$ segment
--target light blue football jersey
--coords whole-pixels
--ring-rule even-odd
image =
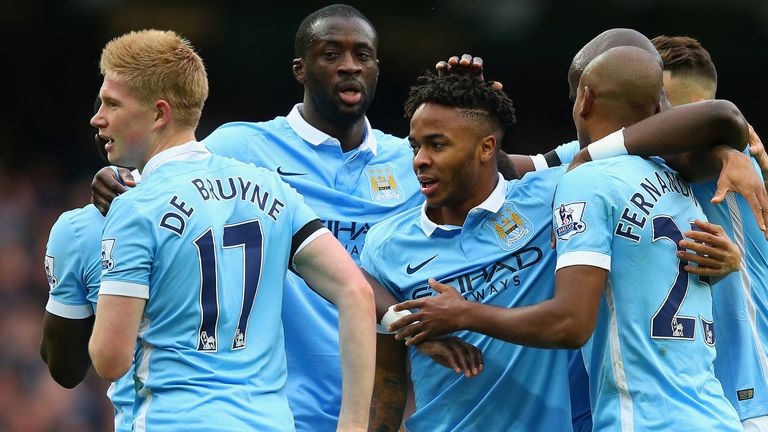
[[[62,214],[52,228],[48,240],[44,265],[50,289],[46,310],[53,315],[69,319],[86,319],[94,314],[101,277],[101,264],[100,245],[104,218],[94,205],[88,205],[82,208],[71,210]],[[120,432],[131,431],[133,416],[134,389],[131,370],[126,376],[110,385],[107,393],[114,406],[115,412],[115,431]]]
[[[423,200],[412,166],[412,151],[407,141],[372,129],[366,120],[366,134],[363,144],[357,149],[344,153],[338,141],[309,125],[301,116],[297,104],[287,117],[278,117],[271,121],[256,123],[237,122],[223,125],[203,141],[211,152],[276,171],[288,183],[304,196],[306,202],[358,263],[364,240],[371,226],[406,209],[418,206]],[[302,279],[291,273],[287,276],[283,305],[283,319],[288,367],[287,393],[298,431],[308,432],[335,431],[341,402],[341,375],[338,339],[338,312],[334,306],[309,289]]]
[[[284,281],[294,251],[324,230],[320,224],[309,230],[317,216],[303,203],[301,196],[269,171],[226,158],[211,155],[202,144],[193,142],[168,149],[154,156],[144,168],[142,184],[115,199],[108,214],[102,238],[102,294],[121,295],[148,299],[139,330],[139,346],[135,355],[136,383],[135,430],[236,431],[286,431],[295,429],[284,391],[286,369],[280,316]]]
[[[592,432],[592,424],[591,409],[589,393],[589,379],[580,349],[568,351],[568,368],[569,384],[571,407],[573,430],[575,432]]]
[[[726,396],[739,413],[741,420],[768,415],[768,357],[765,352],[768,341],[768,245],[745,198],[740,194],[728,193],[723,204],[713,204],[709,201],[717,189],[716,180],[707,183],[691,184],[692,188],[710,222],[721,225],[726,233],[738,246],[743,257],[740,270],[727,276],[718,283],[713,291],[714,326],[717,337],[717,356],[714,362],[716,375],[721,382]],[[754,164],[759,175],[761,170]]]
[[[714,362],[715,374],[723,386],[725,395],[736,409],[742,421],[750,418],[768,415],[768,356],[765,351],[768,346],[768,244],[758,226],[746,199],[739,194],[729,193],[723,204],[712,204],[710,200],[717,190],[717,181],[690,184],[693,192],[710,222],[720,225],[728,235],[738,246],[744,259],[739,272],[732,273],[717,283],[717,289],[713,290],[713,311],[715,319],[715,332],[718,336],[717,355]],[[556,152],[564,163],[570,162],[579,150],[578,140],[557,147]],[[759,168],[753,160],[757,174],[762,176]]]
[[[658,431],[681,430],[742,431],[737,414],[726,398],[713,370],[716,336],[713,325],[711,287],[683,270],[687,262],[676,258],[677,244],[693,219],[706,219],[687,183],[675,172],[658,162],[633,156],[622,156],[583,165],[566,174],[559,183],[554,203],[554,227],[558,244],[557,269],[573,265],[589,265],[610,270],[602,297],[594,333],[582,350],[590,381],[594,431]]]
[[[362,256],[363,267],[400,301],[435,295],[426,282],[431,277],[454,287],[468,300],[504,307],[516,307],[535,304],[553,297],[555,252],[550,248],[551,200],[555,186],[565,169],[554,169],[526,174],[523,179],[506,182],[500,177],[496,189],[484,203],[469,212],[463,227],[437,226],[425,216],[423,207],[414,208],[377,225],[369,233]],[[524,347],[474,332],[461,331],[454,334],[483,351],[484,369],[480,375],[469,379],[437,364],[411,347],[409,352],[416,407],[414,414],[405,423],[410,432],[435,431],[571,431],[571,424],[566,351]]]

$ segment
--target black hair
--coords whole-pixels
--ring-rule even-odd
[[[318,21],[325,19],[334,17],[349,18],[358,18],[369,24],[374,33],[374,46],[377,41],[377,34],[373,25],[360,11],[353,7],[345,4],[333,4],[320,9],[312,13],[303,19],[298,28],[296,33],[294,46],[296,58],[306,58],[310,46],[312,41],[312,27]]]
[[[510,155],[503,151],[504,150],[499,150],[497,161],[497,169],[499,173],[501,173],[505,180],[519,179],[520,177],[514,164],[510,158]]]
[[[404,105],[404,117],[411,118],[418,107],[425,103],[430,102],[445,106],[458,108],[464,111],[466,115],[485,120],[502,135],[505,129],[516,122],[515,109],[512,100],[502,90],[493,90],[491,81],[483,81],[474,76],[463,74],[455,74],[439,77],[433,73],[429,72],[418,77],[415,85],[411,87],[408,97]]]

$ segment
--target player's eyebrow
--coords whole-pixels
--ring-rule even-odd
[[[423,137],[424,140],[433,140],[439,138],[444,138],[447,136],[441,133],[432,133],[434,134],[430,134]],[[416,138],[410,135],[409,134],[408,139],[411,142],[415,142]]]

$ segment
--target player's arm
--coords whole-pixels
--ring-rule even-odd
[[[88,342],[94,322],[93,316],[81,319],[70,319],[61,317],[46,311],[43,323],[43,333],[40,345],[40,353],[49,370],[51,376],[57,383],[66,388],[73,388],[83,380],[91,364],[88,352]]]
[[[105,294],[99,294],[96,318],[89,344],[89,350],[94,368],[99,376],[108,381],[113,382],[125,375],[132,365],[139,324],[147,299],[142,298]]]
[[[314,290],[337,306],[339,313],[339,333],[342,374],[342,402],[338,426],[339,430],[365,430],[368,424],[370,404],[374,377],[375,353],[375,314],[373,294],[369,285],[352,259],[340,243],[330,233],[326,232],[314,239],[294,256],[294,266],[297,271]]]
[[[768,194],[761,179],[751,166],[751,160],[742,153],[748,141],[748,125],[738,109],[732,103],[722,100],[696,102],[676,107],[650,117],[595,142],[578,152],[571,163],[569,169],[589,161],[626,153],[645,156],[662,155],[667,163],[690,181],[718,179],[718,189],[711,202],[720,204],[728,191],[732,191],[740,194],[746,198],[761,229],[768,235],[765,224],[768,217]]]
[[[406,371],[406,350],[403,343],[394,339],[391,334],[376,333],[376,346],[375,373],[368,430],[372,432],[397,431],[401,425],[407,397],[408,383]],[[372,288],[374,293],[377,322],[381,321],[389,306],[398,303],[392,294],[378,283],[364,268],[362,271],[366,279]]]
[[[708,100],[684,105],[669,109],[626,127],[622,133],[617,133],[596,141],[578,152],[570,162],[574,165],[588,161],[624,154],[647,156],[662,155],[669,165],[688,176],[689,182],[705,177],[713,178],[718,172],[711,172],[711,166],[703,168],[695,165],[695,161],[688,157],[678,156],[690,152],[709,158],[708,151],[717,146],[723,145],[742,152],[747,144],[748,130],[746,121],[736,106],[730,102],[723,100]]]
[[[612,235],[612,211],[616,198],[608,174],[585,168],[566,173],[559,183],[554,202],[558,253],[567,245],[591,252],[576,256],[590,259],[594,262],[557,261],[561,268],[556,272],[555,293],[553,298],[531,306],[508,309],[467,301],[452,287],[430,280],[430,287],[440,295],[402,303],[395,308],[419,309],[416,313],[402,318],[393,327],[401,328],[418,320],[416,324],[398,331],[398,339],[414,335],[408,343],[418,342],[417,336],[426,337],[462,329],[477,331],[511,342],[539,347],[556,348],[576,348],[587,340],[593,328],[610,261],[610,250]],[[585,188],[584,185],[604,184],[602,188]],[[564,218],[563,213],[573,216]]]
[[[420,309],[415,313],[402,318],[390,327],[394,330],[400,329],[397,334],[397,339],[406,339],[406,345],[416,344],[427,338],[451,333],[458,330],[471,330],[513,343],[542,348],[578,348],[588,340],[594,328],[598,309],[607,273],[605,269],[589,266],[570,266],[557,271],[555,297],[532,306],[507,308],[467,301],[453,287],[430,280],[430,285],[439,295],[400,303],[395,309]]]
[[[112,208],[106,218],[102,236],[101,254],[102,272],[94,326],[89,345],[89,351],[94,368],[99,376],[108,381],[115,381],[123,376],[131,367],[134,355],[139,326],[146,303],[150,296],[150,288],[149,283],[156,242],[152,235],[153,222],[142,212],[138,211],[134,202],[130,200],[117,198],[112,204]]]
[[[80,241],[69,221],[68,214],[64,213],[52,227],[46,249],[45,268],[50,287],[50,291],[43,322],[43,330],[40,346],[40,354],[47,365],[52,378],[64,388],[73,388],[83,380],[91,364],[87,347],[94,320],[92,306],[87,297],[89,283],[97,284],[98,280],[91,281],[85,269]]]

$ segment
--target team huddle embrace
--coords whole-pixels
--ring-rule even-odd
[[[762,174],[768,173],[768,154],[736,105],[715,98],[717,75],[708,52],[693,38],[660,36],[652,40],[631,29],[611,29],[600,34],[577,51],[568,74],[577,139],[536,156],[510,155],[500,149],[504,134],[516,121],[514,104],[499,82],[485,80],[482,59],[465,55],[436,63],[435,72],[418,76],[403,107],[411,128],[406,139],[374,130],[366,117],[379,77],[377,30],[363,14],[348,5],[332,5],[309,14],[297,28],[293,73],[305,94],[289,113],[264,122],[227,122],[201,141],[194,136],[209,89],[205,65],[188,40],[171,31],[139,30],[117,37],[103,48],[99,64],[103,80],[91,124],[110,164],[94,176],[92,204],[63,213],[51,230],[44,263],[50,287],[40,351],[54,379],[66,388],[76,387],[90,367],[112,384],[108,394],[115,408],[115,431],[666,431],[680,429],[710,431],[768,431],[768,273],[768,200]]]

